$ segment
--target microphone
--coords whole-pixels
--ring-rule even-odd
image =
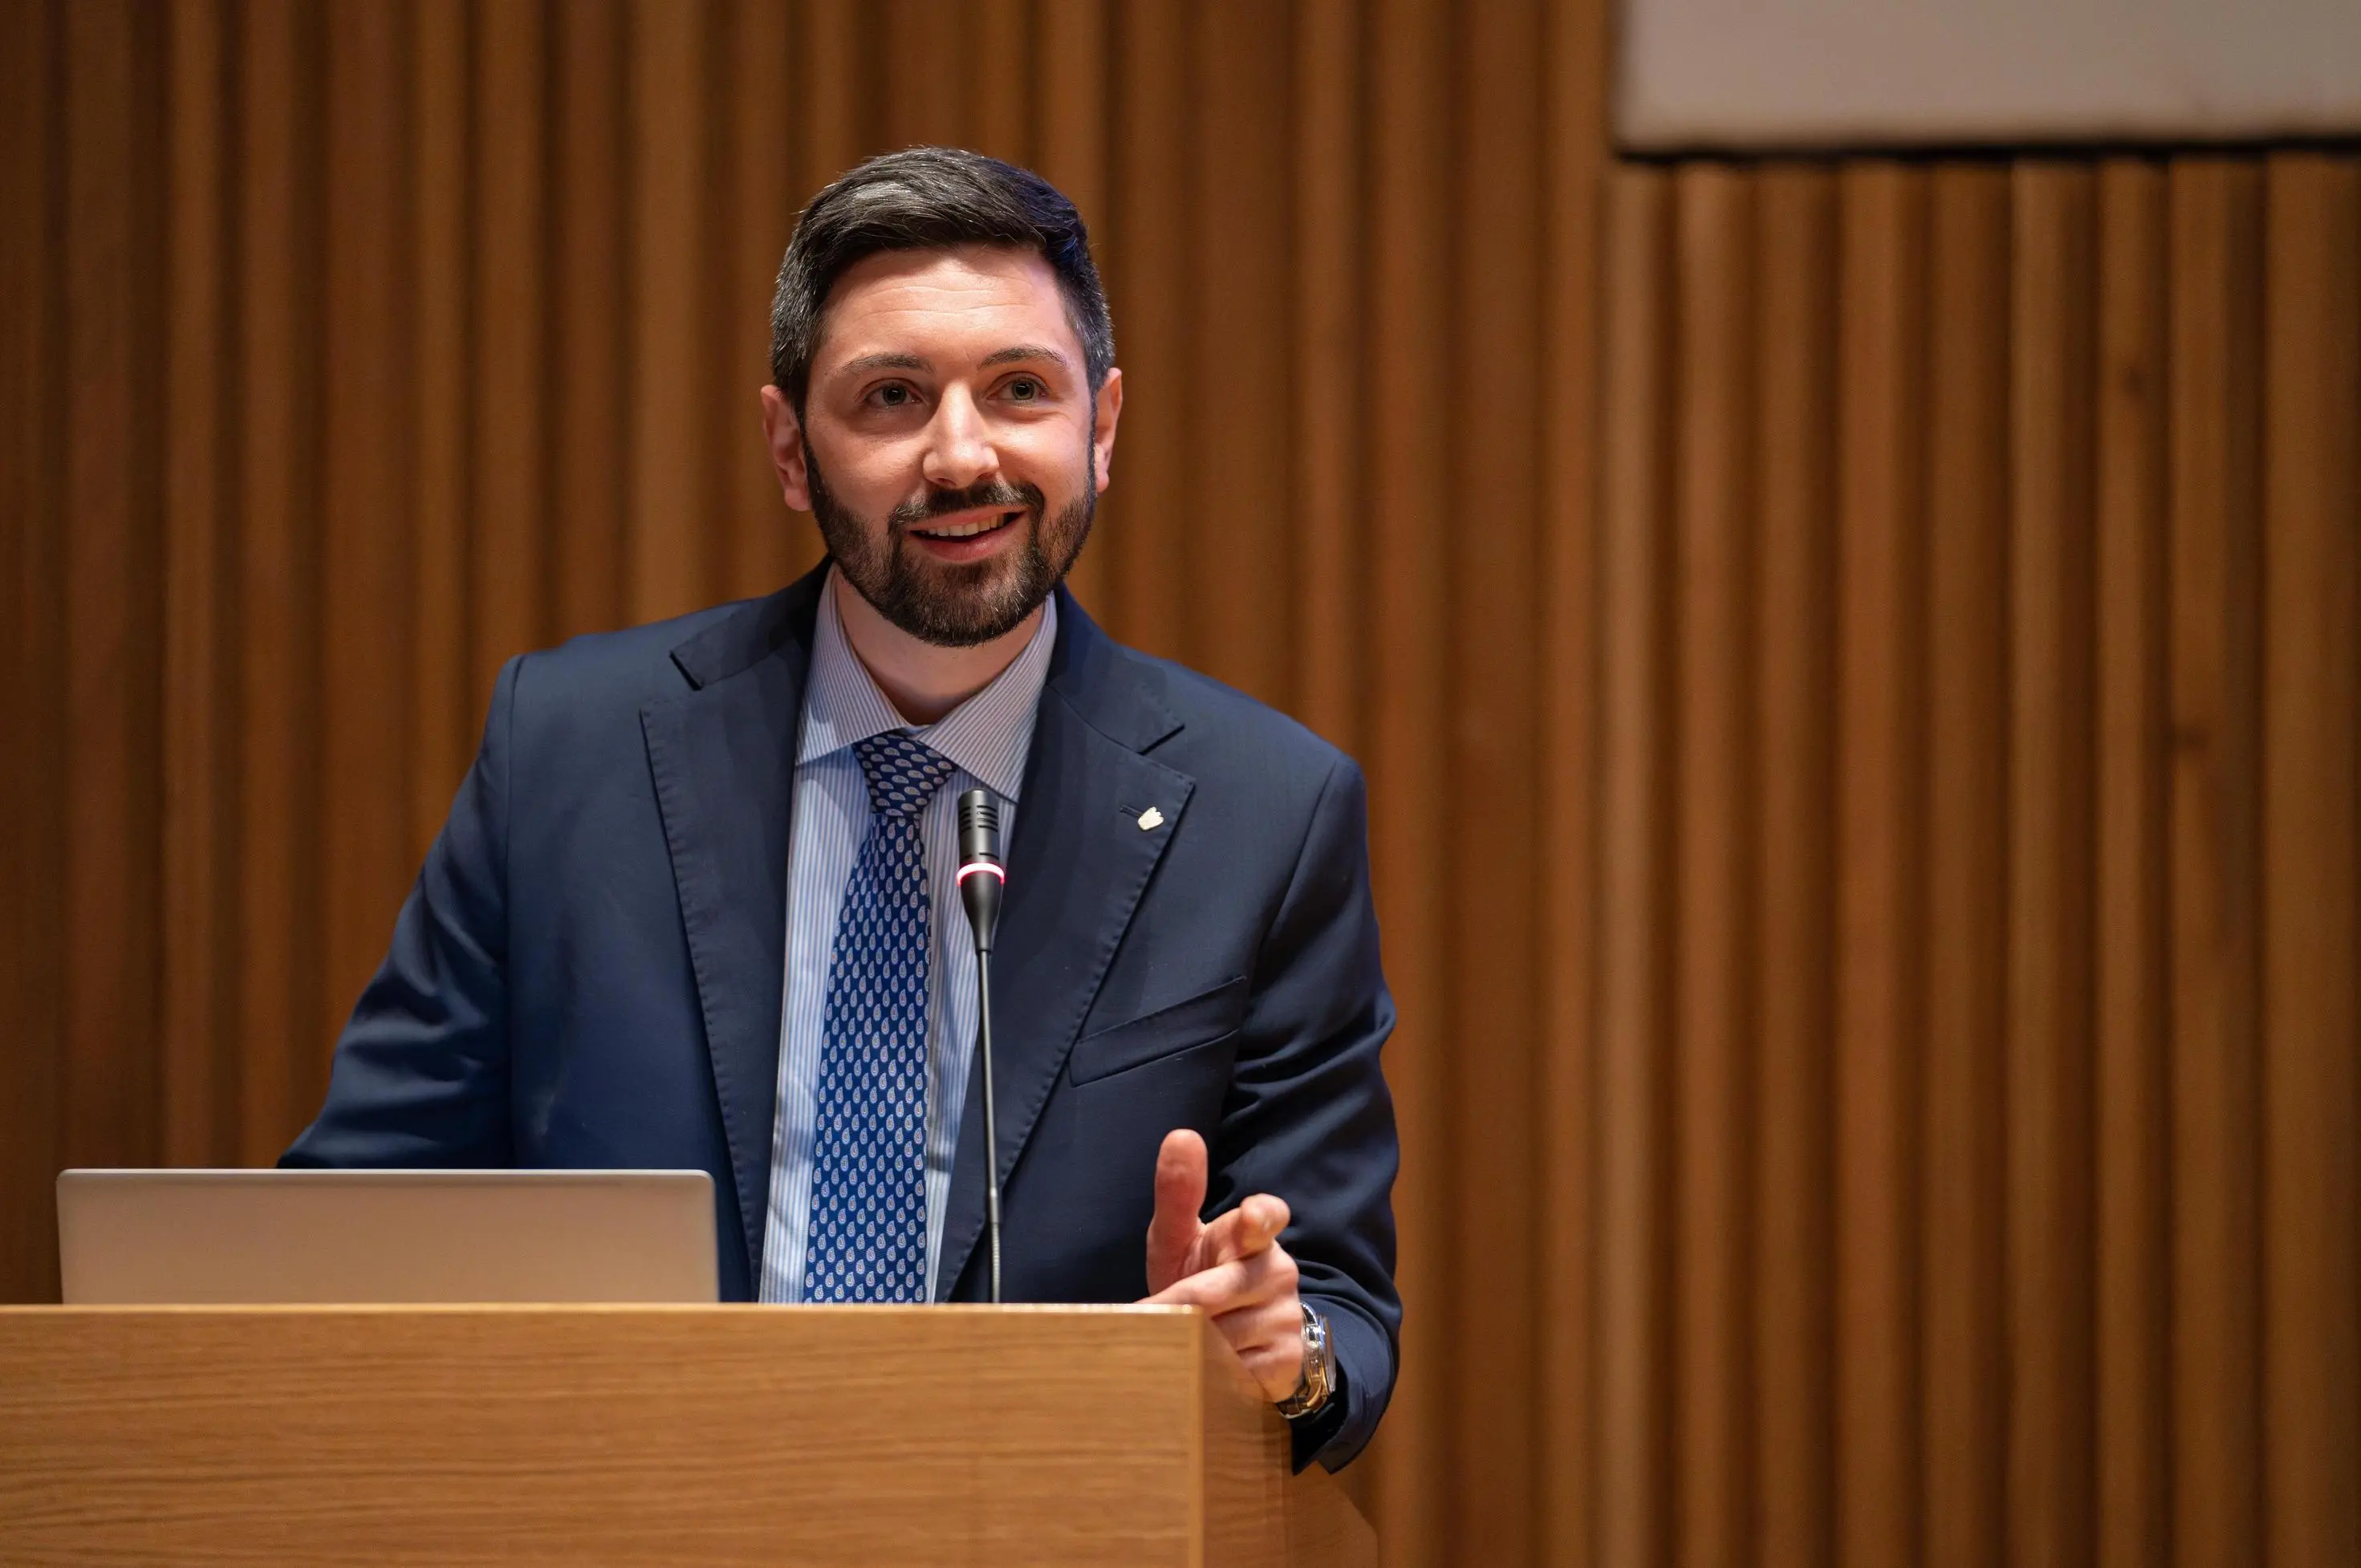
[[[986,1172],[985,1215],[991,1302],[1001,1303],[1001,1205],[993,1053],[990,958],[1006,876],[1001,855],[999,816],[992,793],[977,787],[961,793],[958,804],[960,864],[956,878],[976,947],[978,1049],[980,1053]]]

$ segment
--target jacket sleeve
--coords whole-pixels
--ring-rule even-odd
[[[507,861],[511,735],[520,659],[511,659],[499,674],[479,751],[398,918],[389,953],[360,997],[336,1047],[326,1100],[318,1116],[280,1159],[281,1167],[503,1167],[511,1163],[507,957]]]
[[[1277,1194],[1290,1205],[1290,1225],[1280,1240],[1299,1263],[1301,1294],[1326,1318],[1345,1387],[1342,1398],[1295,1426],[1295,1463],[1299,1469],[1316,1458],[1333,1471],[1351,1460],[1370,1438],[1390,1396],[1398,1365],[1400,1303],[1393,1280],[1396,1241],[1389,1196],[1400,1161],[1394,1115],[1378,1058],[1396,1015],[1382,976],[1367,863],[1365,785],[1357,767],[1339,756],[1325,781],[1280,906],[1258,953],[1232,1089],[1213,1149],[1208,1212],[1227,1209],[1257,1191]]]

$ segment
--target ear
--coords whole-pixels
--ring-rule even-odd
[[[1097,492],[1104,494],[1110,481],[1112,455],[1123,400],[1123,377],[1120,367],[1110,369],[1096,396],[1096,415],[1093,436]]]
[[[767,444],[786,504],[796,512],[812,510],[801,422],[782,389],[772,384],[761,389],[763,424]]]

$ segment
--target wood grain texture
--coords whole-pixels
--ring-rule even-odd
[[[426,0],[413,10],[412,118],[415,168],[413,225],[415,297],[413,511],[409,527],[413,592],[412,663],[407,705],[413,762],[407,844],[413,862],[423,859],[437,834],[475,748],[478,724],[488,694],[474,682],[468,661],[471,431],[469,221],[473,173],[469,138],[470,28],[461,0]]]
[[[1928,715],[1925,812],[1926,913],[1922,1350],[1926,1560],[1931,1568],[1998,1568],[2004,1546],[2003,1413],[2005,1408],[2003,1130],[2004,1048],[2009,839],[2011,337],[1995,327],[2010,317],[2012,206],[2005,170],[1971,166],[1936,170],[1930,194],[1930,296],[1943,304],[1931,317],[1927,367],[1927,615],[1924,636]]]
[[[1926,191],[1922,176],[1895,164],[1866,163],[1842,176],[1839,276],[1837,775],[1835,1051],[1836,1333],[1845,1351],[1836,1365],[1837,1556],[1847,1566],[1914,1561],[1921,1551],[1916,1110],[1919,1105],[1924,707],[1922,670],[1925,342],[1927,328]]]
[[[2353,1424],[2356,996],[2355,553],[2361,180],[2349,155],[1655,168],[1619,173],[1604,222],[1597,1114],[1597,1524],[1611,1562],[1713,1557],[1725,1530],[1764,1563],[2310,1563],[2350,1556]],[[1721,906],[1696,888],[1735,778],[1760,826],[1755,1193],[1734,1220],[1720,1209],[1697,1020],[1711,1018]],[[1724,1347],[1699,1331],[1721,1247],[1752,1249],[1756,1393],[1738,1441],[1757,1465],[1751,1515],[1708,1508]],[[1754,540],[1753,770],[1718,739],[1733,699],[1719,637],[1745,606],[1696,563]],[[1665,880],[1637,874],[1651,823],[1666,816],[1682,911],[1667,948],[1649,936]],[[1760,301],[1752,359],[1713,346],[1724,291]],[[1726,410],[1751,396],[1762,409],[1750,485]],[[1657,599],[1638,569],[1670,540],[1680,566]],[[1676,1454],[1668,1530],[1647,1477],[1662,1452]],[[1719,204],[1749,200],[1758,221],[1734,228]],[[1644,999],[1679,1020],[1668,1048]]]
[[[2352,159],[2290,154],[2271,159],[2266,190],[2268,279],[2263,663],[2263,938],[2264,1357],[2265,1531],[2274,1568],[2307,1568],[2361,1560],[2361,757],[2355,716],[2361,713],[2361,170]]]
[[[0,1552],[20,1564],[179,1556],[193,1535],[214,1563],[669,1563],[1023,1561],[1047,1564],[1372,1565],[1374,1541],[1325,1473],[1288,1476],[1283,1428],[1202,1314],[1165,1310],[363,1309],[7,1310],[0,1318]],[[1109,1386],[1130,1391],[1117,1410],[1103,1399]],[[940,1419],[911,1424],[918,1400]]]
[[[1455,317],[1446,381],[1455,406],[1488,410],[1455,431],[1447,470],[1455,509],[1485,547],[1445,542],[1448,695],[1442,729],[1455,806],[1444,820],[1450,878],[1443,886],[1453,981],[1444,1037],[1455,1042],[1539,1038],[1539,753],[1541,564],[1536,319],[1543,265],[1535,196],[1541,80],[1525,66],[1540,50],[1540,5],[1501,2],[1471,12],[1457,38],[1459,156],[1494,177],[1459,181],[1454,197]],[[1453,1354],[1452,1492],[1459,1498],[1455,1549],[1476,1561],[1530,1562],[1536,1549],[1539,1336],[1548,1304],[1538,1295],[1539,1067],[1532,1051],[1455,1049],[1451,1065],[1447,1169],[1443,1175],[1453,1299],[1446,1311],[1463,1336]],[[1501,387],[1525,387],[1528,396],[1493,403]]]
[[[2361,1047],[2355,948],[2356,162],[2351,151],[1614,166],[1605,146],[1605,6],[896,0],[427,0],[396,11],[193,0],[170,7],[38,1],[1,12],[0,392],[0,578],[16,678],[0,685],[0,1296],[55,1292],[50,1178],[69,1162],[270,1159],[316,1104],[328,1043],[473,755],[492,670],[526,647],[768,587],[819,556],[815,530],[784,512],[752,422],[772,274],[796,206],[860,156],[926,134],[1034,160],[1083,205],[1111,293],[1128,397],[1115,477],[1075,587],[1115,635],[1246,685],[1355,752],[1369,775],[1374,877],[1401,1025],[1386,1058],[1400,1116],[1404,1376],[1357,1486],[1400,1563],[2319,1563],[2353,1555]]]
[[[2240,1567],[2263,1562],[2261,1531],[2259,1054],[2260,838],[2260,417],[2262,255],[2260,170],[2247,162],[2207,159],[2175,167],[2170,178],[2169,253],[2171,700],[2171,908],[2173,1212],[2174,1552],[2180,1560]]]
[[[239,917],[236,1031],[242,1038],[237,1153],[240,1163],[268,1163],[316,1101],[325,1070],[308,1040],[318,1015],[319,883],[311,872],[317,844],[320,779],[309,751],[318,715],[316,508],[320,430],[313,419],[322,367],[314,347],[319,277],[317,205],[318,13],[282,0],[261,0],[240,14],[239,289],[236,607]]]
[[[2118,159],[2100,170],[2098,237],[2101,286],[2096,397],[2096,876],[2097,1323],[2097,1562],[2104,1568],[2139,1568],[2169,1561],[2169,1235],[2168,909],[2168,556],[2165,514],[2165,356],[2164,178],[2152,164]]]
[[[412,604],[409,553],[402,525],[411,514],[411,301],[405,282],[410,191],[404,17],[387,10],[357,16],[326,38],[323,313],[336,328],[347,372],[324,378],[321,505],[319,579],[320,678],[323,693],[401,693],[406,685]],[[410,762],[405,728],[385,722],[378,705],[324,697],[319,707],[318,768],[339,785],[320,823],[320,981],[307,1034],[316,1037],[339,1029],[355,996],[382,960],[387,926],[381,892],[415,872],[405,834]]]
[[[1676,455],[1677,774],[1682,780],[1676,825],[1674,1143],[1680,1173],[1675,1233],[1675,1555],[1683,1563],[1734,1568],[1745,1560],[1753,1449],[1744,1398],[1752,1382],[1745,1301],[1752,1266],[1746,1197],[1756,1091],[1750,1025],[1754,1011],[1754,838],[1749,827],[1758,792],[1751,666],[1755,638],[1755,344],[1753,186],[1735,171],[1709,167],[1684,171],[1676,186],[1679,430]]]
[[[2092,708],[2093,374],[2095,370],[2093,175],[2088,166],[2027,163],[2015,172],[2017,221],[2013,301],[2014,521],[2009,544],[2010,675],[2007,1036],[2007,1189],[2010,1338],[2007,1557],[2012,1563],[2087,1563],[2092,1555]]]
[[[227,308],[236,297],[226,261],[229,77],[227,19],[215,8],[173,9],[166,41],[171,167],[166,249],[171,258],[164,370],[167,386],[201,389],[170,422],[165,456],[163,507],[162,963],[159,1016],[163,1157],[169,1164],[215,1165],[234,1159],[238,1062],[228,1046],[230,940],[236,927],[232,813],[236,804],[232,666],[224,635],[230,609],[227,546],[235,536],[229,503],[232,468],[224,447],[232,411]]]
[[[64,1142],[112,1160],[155,1144],[159,1135],[159,1054],[152,1028],[162,935],[153,895],[160,879],[160,565],[155,532],[161,477],[154,464],[123,462],[118,434],[139,424],[144,359],[159,331],[161,301],[145,284],[142,261],[159,247],[157,192],[160,49],[129,4],[105,3],[62,11],[67,98],[60,165],[65,265],[58,275],[66,377],[61,408],[70,432],[60,475],[61,511],[71,518],[53,583],[62,612],[61,720],[62,948],[60,1071],[54,1110]],[[117,1085],[129,1083],[145,1091],[119,1100]]]
[[[1602,323],[1603,389],[1599,517],[1598,893],[1613,917],[1602,925],[1598,947],[1597,1087],[1599,1137],[1596,1204],[1598,1464],[1591,1551],[1600,1563],[1655,1563],[1669,1540],[1672,1495],[1666,1313],[1668,1232],[1665,1062],[1668,1040],[1671,819],[1663,796],[1672,770],[1665,709],[1670,688],[1666,516],[1671,501],[1671,380],[1664,354],[1671,340],[1671,187],[1660,170],[1618,170],[1609,183],[1603,284],[1614,306]]]
[[[1449,384],[1452,302],[1448,233],[1433,216],[1449,200],[1448,20],[1439,7],[1391,0],[1372,13],[1369,30],[1368,398],[1368,451],[1383,455],[1382,481],[1369,495],[1364,525],[1373,568],[1366,615],[1375,630],[1366,677],[1374,703],[1362,754],[1371,771],[1371,861],[1389,979],[1402,1021],[1387,1049],[1386,1073],[1394,1094],[1406,1173],[1394,1196],[1401,1236],[1397,1282],[1425,1304],[1423,1321],[1405,1311],[1402,1371],[1393,1407],[1411,1417],[1379,1438],[1376,1523],[1398,1562],[1439,1563],[1452,1556],[1464,1497],[1455,1494],[1454,1423],[1464,1389],[1442,1359],[1462,1332],[1453,1273],[1449,1126],[1454,1050],[1448,1018],[1448,856],[1427,807],[1445,796],[1451,775],[1443,742],[1450,715],[1448,565],[1452,523],[1448,425],[1432,411],[1436,389]]]
[[[615,177],[629,147],[629,120],[616,111],[629,80],[629,19],[620,0],[587,0],[555,9],[548,51],[553,135],[551,181],[553,255],[566,259],[552,271],[550,310],[559,326],[550,341],[549,505],[557,523],[551,600],[554,636],[573,636],[617,625],[626,620],[629,494],[625,452],[632,346],[626,184]],[[735,101],[784,114],[784,94],[768,71],[785,71],[785,51],[747,36],[739,39],[739,62],[748,87]],[[733,490],[726,521],[734,537],[772,518],[762,504],[777,497],[765,453],[758,441],[731,474],[740,480],[752,466],[762,488]],[[767,341],[749,333],[756,364],[745,370],[736,406],[721,400],[713,411],[717,422],[733,413],[741,433],[754,427],[754,389],[767,378]],[[742,280],[736,298],[758,297],[779,259],[774,249],[759,280]],[[769,166],[751,156],[740,169],[741,191],[763,180]],[[784,157],[784,138],[763,144]]]
[[[53,568],[61,543],[59,459],[67,422],[60,405],[57,266],[61,260],[58,164],[62,86],[54,15],[49,6],[0,8],[0,196],[23,220],[0,225],[0,299],[16,304],[0,312],[0,580],[4,646],[18,675],[0,685],[0,719],[19,740],[0,751],[0,845],[11,872],[0,882],[0,993],[13,1033],[8,1104],[17,1108],[0,1141],[0,1269],[10,1295],[54,1298],[59,1276],[49,1183],[61,1154],[55,1111],[61,1052],[57,953],[62,946],[58,817],[62,803],[51,779],[61,747],[62,693],[57,684],[59,605]]]
[[[1766,1568],[1806,1568],[1830,1561],[1833,1495],[1832,1321],[1832,814],[1834,620],[1835,181],[1827,169],[1791,166],[1765,170],[1757,195],[1759,616],[1753,685],[1758,715],[1758,1090],[1755,1111],[1753,1391],[1758,1552]]]
[[[1541,1224],[1536,1287],[1543,1303],[1538,1364],[1540,1516],[1534,1560],[1565,1568],[1589,1568],[1601,1444],[1594,1419],[1599,1370],[1595,1225],[1598,1166],[1596,962],[1601,921],[1597,903],[1598,545],[1594,487],[1598,448],[1598,218],[1604,162],[1606,14],[1601,7],[1554,5],[1544,9],[1542,154],[1543,276],[1539,470],[1543,642],[1540,821],[1542,927]]]

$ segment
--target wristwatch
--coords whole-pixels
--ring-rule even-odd
[[[1307,1301],[1300,1301],[1303,1318],[1303,1366],[1296,1390],[1276,1407],[1280,1415],[1291,1420],[1317,1413],[1328,1401],[1336,1385],[1334,1354],[1324,1318]]]

